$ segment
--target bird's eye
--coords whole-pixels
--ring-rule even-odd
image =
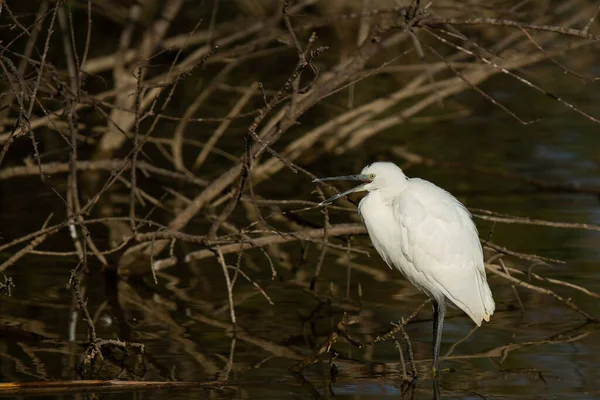
[[[368,178],[371,180],[374,180],[375,178],[375,174],[371,173],[372,174],[368,174]]]

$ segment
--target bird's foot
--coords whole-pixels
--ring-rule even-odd
[[[454,370],[453,368],[449,368],[437,369],[434,367],[432,369],[432,375],[434,379],[440,378],[439,377],[441,373],[447,373],[454,372]]]

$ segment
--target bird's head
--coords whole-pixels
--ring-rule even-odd
[[[402,170],[392,162],[376,162],[365,167],[360,174],[356,175],[340,176],[315,179],[313,182],[317,182],[339,180],[348,180],[361,181],[361,184],[349,190],[340,193],[323,201],[318,205],[322,205],[330,203],[337,199],[347,195],[351,193],[363,191],[371,191],[392,188],[396,190],[401,191],[406,184],[407,179]]]

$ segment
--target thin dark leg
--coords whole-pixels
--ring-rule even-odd
[[[434,394],[433,399],[436,400],[441,400],[441,394],[440,390],[439,379],[432,379],[433,385],[433,392]]]
[[[433,373],[434,377],[437,377],[439,369],[439,359],[442,335],[444,318],[445,318],[446,308],[445,298],[440,299],[432,299],[433,309]]]

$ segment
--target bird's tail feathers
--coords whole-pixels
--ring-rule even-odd
[[[485,312],[483,318],[485,321],[489,321],[495,310],[495,303],[490,289],[488,283],[484,280],[481,286],[483,304]]]
[[[474,309],[466,306],[461,308],[467,313],[479,327],[484,319],[488,323],[495,310],[495,303],[490,289],[484,275],[479,277],[478,285],[479,291],[479,301],[474,301],[480,305]]]

